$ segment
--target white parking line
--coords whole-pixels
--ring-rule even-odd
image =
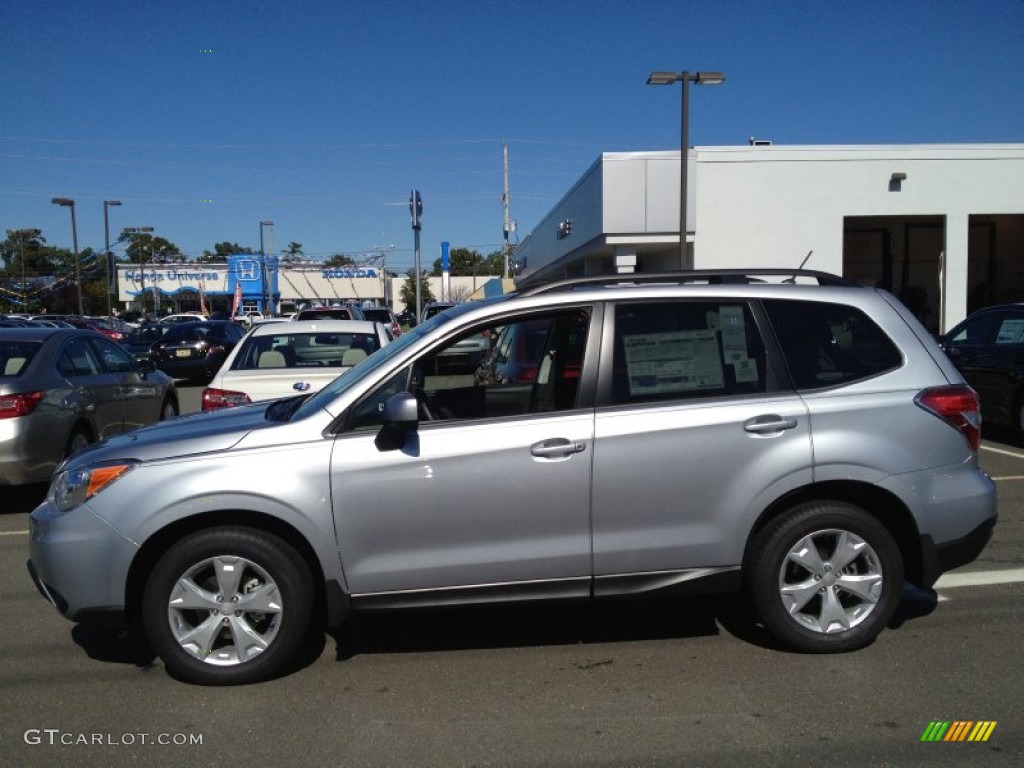
[[[23,535],[28,535],[29,531],[27,530],[22,530],[20,531],[0,531],[0,536]]]
[[[1004,449],[992,447],[992,446],[982,443],[980,447],[984,450],[1017,458],[1024,459],[1024,453],[1011,451]]]
[[[942,576],[934,585],[934,589],[938,589],[989,585],[1024,582],[1024,568],[1017,568],[994,571],[985,571],[958,573],[949,573]]]

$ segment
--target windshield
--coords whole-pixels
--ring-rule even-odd
[[[322,410],[334,413],[328,406],[337,397],[351,387],[359,383],[364,377],[372,375],[379,368],[388,366],[393,358],[402,354],[408,348],[416,344],[423,338],[460,315],[478,307],[485,302],[474,302],[455,306],[416,326],[360,363],[313,395],[294,412],[293,419],[300,419]],[[498,297],[489,301],[500,301],[509,297]]]

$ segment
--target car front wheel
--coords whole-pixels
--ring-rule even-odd
[[[767,629],[788,646],[804,652],[843,652],[862,647],[873,641],[891,619],[901,600],[904,573],[902,556],[891,534],[880,522],[860,508],[843,502],[811,502],[799,506],[769,523],[754,541],[748,563],[747,584],[757,610]]]
[[[160,558],[145,586],[141,615],[146,636],[171,673],[188,682],[211,685],[244,684],[266,679],[284,671],[295,659],[311,628],[314,586],[308,565],[291,546],[275,536],[251,528],[223,527],[199,531],[180,540]]]

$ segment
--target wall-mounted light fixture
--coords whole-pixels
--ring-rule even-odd
[[[901,182],[907,180],[907,174],[904,172],[893,172],[890,178],[890,182]]]
[[[569,219],[566,219],[559,222],[557,230],[557,239],[563,239],[569,236],[572,232],[573,221]]]
[[[902,188],[902,182],[907,179],[907,174],[904,172],[893,172],[890,177],[889,184],[889,191],[899,192]]]

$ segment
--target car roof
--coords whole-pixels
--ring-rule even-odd
[[[0,340],[35,341],[44,341],[52,337],[61,335],[68,336],[87,334],[91,336],[101,336],[97,332],[85,329],[43,326],[20,326],[18,327],[8,327],[0,328]]]
[[[277,336],[302,332],[367,333],[376,333],[379,323],[371,321],[357,320],[320,319],[315,320],[297,320],[290,321],[286,324],[272,323],[256,325],[249,335],[253,337],[270,335]]]

